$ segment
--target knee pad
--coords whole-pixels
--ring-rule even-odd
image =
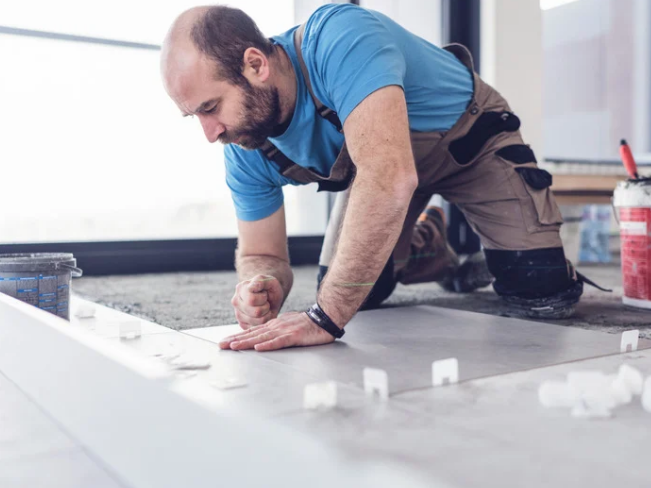
[[[531,299],[547,297],[566,291],[575,285],[577,280],[573,275],[564,255],[563,248],[553,248],[529,250],[525,251],[485,250],[487,264],[491,274],[495,277],[494,288],[498,295]]]

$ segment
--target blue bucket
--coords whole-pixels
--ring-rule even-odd
[[[72,277],[82,277],[82,270],[76,267],[76,260],[72,254],[66,253],[25,253],[21,254],[0,254],[0,292],[13,297],[68,320],[70,315],[70,290]]]

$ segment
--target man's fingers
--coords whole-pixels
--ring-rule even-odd
[[[248,330],[228,337],[219,342],[219,346],[223,349],[229,349],[231,342],[247,339],[251,337],[260,333],[262,328],[266,330],[265,325],[260,327],[256,327]]]
[[[236,319],[241,327],[245,330],[254,327],[262,325],[269,320],[269,309],[264,316],[260,317],[252,317],[245,314],[240,310],[235,309],[235,313]]]
[[[234,341],[242,339],[247,337],[254,333],[254,329],[251,329],[240,333],[232,335],[225,338],[220,341],[220,345],[228,343],[229,344]]]
[[[244,305],[253,307],[257,306],[261,306],[268,302],[268,295],[267,291],[262,291],[260,292],[243,292],[241,295],[240,302]]]
[[[240,310],[243,315],[249,318],[254,321],[261,320],[263,321],[255,324],[258,325],[269,319],[270,305],[268,304],[262,307],[247,307]]]
[[[270,306],[269,302],[265,301],[259,305],[252,306],[242,303],[236,308],[245,315],[252,318],[259,318],[263,317],[268,314],[270,310]]]
[[[271,280],[263,280],[259,281],[251,281],[246,288],[247,291],[251,293],[258,293],[265,292],[270,287],[269,282]]]
[[[263,331],[259,333],[248,338],[239,339],[235,341],[231,342],[230,348],[234,350],[251,349],[257,344],[268,341],[274,338],[278,335],[283,333],[278,331],[269,330],[267,331]]]
[[[294,335],[290,334],[285,334],[265,342],[259,343],[254,346],[255,350],[259,352],[275,350],[293,346],[295,343],[295,339]]]

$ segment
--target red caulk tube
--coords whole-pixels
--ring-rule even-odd
[[[630,148],[627,143],[625,139],[620,140],[620,146],[619,150],[622,161],[627,172],[632,179],[637,179],[639,178],[637,170],[637,166],[634,159]]]

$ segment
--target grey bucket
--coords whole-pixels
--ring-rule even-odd
[[[66,253],[26,253],[22,254],[0,254],[0,292],[13,297],[47,311],[65,319],[69,321],[70,309],[70,297],[71,277],[82,277],[82,270],[76,267],[76,260],[72,254]]]

